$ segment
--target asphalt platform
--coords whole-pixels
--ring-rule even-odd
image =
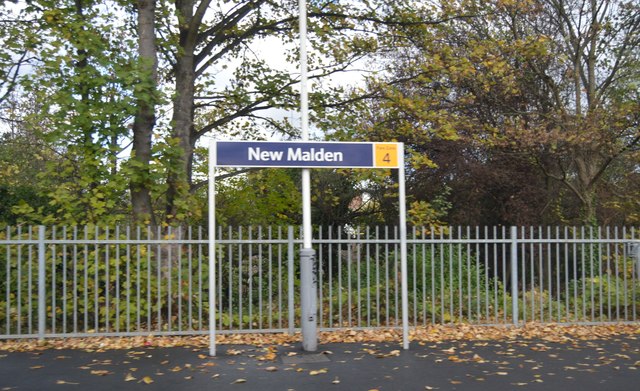
[[[32,352],[0,352],[0,390],[238,390],[294,390],[298,391],[315,390],[383,391],[392,390],[610,390],[631,391],[640,390],[640,342],[637,336],[623,336],[605,340],[553,343],[536,340],[490,341],[450,341],[438,343],[412,342],[410,350],[402,350],[400,344],[388,343],[328,344],[320,346],[316,353],[304,353],[298,345],[262,347],[234,345],[218,345],[218,356],[209,357],[205,348],[145,348],[91,352],[79,350],[48,350]]]

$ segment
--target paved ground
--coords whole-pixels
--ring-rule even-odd
[[[640,340],[635,336],[604,340],[561,344],[537,341],[467,341],[420,344],[413,341],[410,351],[401,351],[397,344],[334,344],[320,345],[318,354],[305,354],[295,345],[266,348],[247,346],[218,345],[218,357],[209,358],[205,349],[183,348],[146,348],[92,353],[76,350],[53,350],[17,353],[0,352],[0,390],[262,390],[355,390],[509,390],[520,389],[551,390],[640,390]]]

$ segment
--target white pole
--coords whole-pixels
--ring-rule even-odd
[[[315,253],[312,246],[311,204],[310,187],[310,169],[302,169],[302,202],[303,224],[303,247],[300,253],[301,305],[301,322],[303,351],[317,351],[317,326],[316,322],[317,302],[317,283],[314,274]],[[306,0],[299,0],[300,51],[301,73],[301,138],[304,142],[309,140],[309,128],[307,78],[307,19]]]
[[[399,217],[400,233],[401,273],[401,278],[402,282],[401,287],[402,313],[403,341],[403,347],[405,350],[409,349],[409,337],[408,314],[408,283],[407,260],[407,244],[406,207],[404,149],[404,144],[400,142],[398,150],[399,196]]]
[[[216,300],[215,245],[215,180],[216,142],[212,141],[209,147],[209,173],[208,196],[209,212],[208,210],[209,229],[209,247],[208,251],[209,257],[209,325],[210,356],[216,356],[216,344],[215,340],[216,328],[215,322]]]

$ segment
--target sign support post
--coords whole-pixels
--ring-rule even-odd
[[[317,276],[315,276],[315,251],[312,247],[312,234],[311,211],[310,169],[304,167],[301,178],[303,227],[303,247],[300,252],[301,294],[301,315],[302,343],[304,351],[313,352],[317,350]],[[309,140],[308,98],[307,61],[307,19],[306,0],[299,0],[300,57],[301,69],[300,99],[301,105],[301,137],[304,142]]]
[[[210,355],[215,356],[215,313],[216,309],[215,236],[215,167],[262,167],[301,168],[308,173],[310,168],[377,168],[398,169],[400,245],[401,268],[400,272],[402,328],[403,332],[403,349],[409,349],[407,243],[404,145],[400,143],[346,142],[304,142],[212,141],[209,151],[209,289]],[[301,323],[304,351],[313,351],[317,350],[317,279],[315,275],[315,252],[312,247],[310,208],[310,200],[304,201],[305,192],[310,195],[310,184],[303,182],[303,247],[300,252],[301,310]]]
[[[210,356],[216,356],[216,343],[215,339],[216,333],[216,293],[215,252],[216,243],[215,238],[216,233],[215,228],[215,163],[217,159],[216,154],[215,141],[209,149],[209,164],[208,201],[209,205],[208,216],[208,222],[209,242],[208,251],[209,257],[208,261],[209,271],[209,324]]]

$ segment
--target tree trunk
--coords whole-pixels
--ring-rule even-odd
[[[167,181],[168,188],[166,198],[166,217],[168,221],[176,220],[180,211],[179,200],[189,195],[194,145],[194,127],[193,123],[194,111],[195,59],[194,54],[197,35],[193,30],[192,22],[193,18],[193,0],[185,0],[176,2],[178,20],[182,21],[180,25],[179,48],[177,52],[177,59],[175,67],[175,76],[176,82],[175,97],[173,101],[172,133],[170,143],[176,150],[172,153]]]
[[[138,6],[139,58],[141,70],[141,77],[140,84],[145,87],[139,91],[137,98],[137,110],[133,126],[133,137],[132,158],[134,162],[130,184],[131,198],[134,222],[139,223],[155,224],[150,191],[151,180],[150,163],[152,156],[152,137],[156,120],[155,115],[155,99],[157,79],[157,52],[155,40],[155,0],[138,0]]]

